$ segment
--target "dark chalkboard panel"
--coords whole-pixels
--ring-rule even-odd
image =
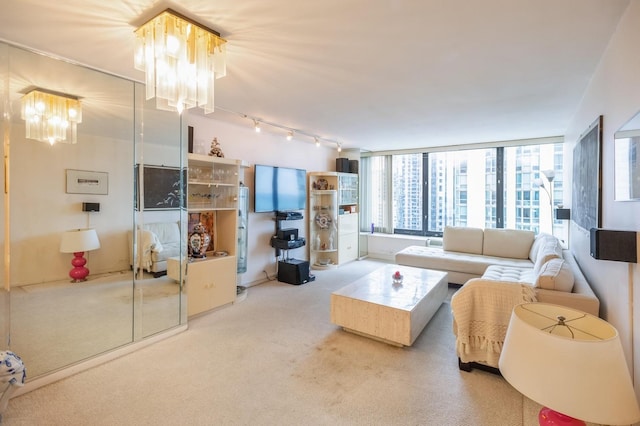
[[[580,141],[574,146],[573,154],[572,212],[571,217],[575,223],[586,230],[601,227],[601,216],[602,190],[601,179],[602,169],[601,165],[602,149],[602,127],[603,115],[598,118],[581,137]]]
[[[186,170],[183,170],[182,186],[181,188],[180,169],[175,167],[155,166],[145,165],[143,170],[144,192],[144,210],[165,210],[178,209],[182,206],[186,206]],[[136,165],[135,175],[136,183],[136,194],[140,193],[137,183],[139,172],[139,165]],[[136,209],[139,209],[139,197],[136,196]]]

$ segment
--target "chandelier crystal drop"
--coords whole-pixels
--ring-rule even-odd
[[[145,72],[146,99],[156,98],[156,105],[158,109],[182,112],[183,110],[197,106],[203,108],[206,115],[214,111],[214,80],[226,76],[226,40],[222,38],[214,31],[194,22],[170,9],[167,9],[143,25],[135,31],[136,41],[134,61],[135,68]]]
[[[82,115],[81,104],[78,98],[68,95],[51,92],[40,89],[35,89],[30,91],[22,97],[21,102],[22,108],[21,117],[25,122],[25,128],[26,138],[50,143],[52,145],[57,142],[61,142],[73,144],[77,143],[77,124],[82,122]]]

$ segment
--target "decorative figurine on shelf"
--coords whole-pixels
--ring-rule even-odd
[[[206,229],[202,223],[197,223],[194,227],[192,232],[189,237],[189,253],[191,257],[196,258],[206,258],[206,251],[209,245],[210,241],[210,237]]]
[[[224,158],[224,154],[221,149],[220,145],[217,139],[217,137],[214,137],[211,144],[211,148],[209,154],[207,155],[217,157]]]

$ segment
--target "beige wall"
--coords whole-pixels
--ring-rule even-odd
[[[253,165],[260,164],[305,169],[309,172],[314,171],[335,171],[335,158],[339,155],[334,147],[324,146],[316,147],[308,137],[287,141],[284,134],[270,133],[268,128],[263,129],[261,133],[256,133],[253,129],[251,121],[246,120],[246,125],[225,122],[195,114],[185,114],[184,125],[194,127],[194,153],[207,154],[210,150],[212,138],[216,137],[226,158],[244,160],[250,164],[246,170],[244,183],[249,187],[250,195],[248,230],[249,239],[248,246],[248,271],[239,277],[242,284],[246,285],[266,279],[264,271],[268,271],[269,277],[273,277],[276,271],[275,251],[270,245],[270,238],[275,232],[274,215],[269,213],[253,213]],[[304,214],[305,220],[292,222],[286,227],[298,227],[300,236],[308,236],[308,215]],[[308,246],[289,252],[292,258],[308,260]]]
[[[603,173],[602,190],[603,198],[602,227],[607,229],[640,231],[640,202],[614,202],[614,180],[613,147],[615,131],[640,110],[640,56],[639,52],[640,34],[640,0],[633,0],[610,43],[586,92],[582,103],[566,133],[566,157],[570,161],[573,148],[580,136],[599,115],[603,115]],[[640,324],[640,267],[636,264],[594,260],[589,253],[589,233],[572,224],[570,246],[585,274],[602,302],[601,315],[617,328],[621,336],[629,365],[633,370],[636,394],[640,396],[640,326],[633,327],[632,323]],[[566,169],[571,170],[572,164],[566,164]],[[566,200],[565,204],[570,205],[570,200]]]

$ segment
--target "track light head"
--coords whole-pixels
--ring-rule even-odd
[[[314,137],[316,147],[320,147],[320,142],[318,138],[319,137]]]
[[[254,127],[255,131],[259,133],[261,130],[260,124],[257,120],[253,120],[254,122]]]
[[[342,151],[342,148],[341,143],[337,143],[337,151],[340,152]]]
[[[293,139],[293,131],[288,131],[286,138],[289,142],[290,141]]]

